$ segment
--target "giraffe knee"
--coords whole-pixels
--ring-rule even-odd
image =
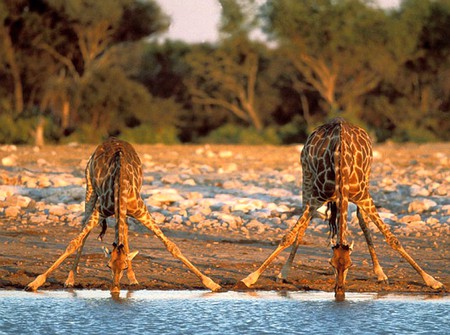
[[[296,234],[296,232],[292,231],[291,231],[285,235],[282,239],[279,244],[280,247],[286,248],[293,244],[295,240]]]
[[[178,257],[181,253],[181,252],[177,245],[174,243],[170,241],[166,241],[166,247],[167,249],[173,256]]]
[[[71,254],[77,250],[80,246],[81,245],[81,241],[78,239],[73,239],[69,244],[66,249],[66,253]]]
[[[400,241],[395,236],[391,236],[387,238],[386,239],[387,243],[395,250],[398,250],[402,248]]]

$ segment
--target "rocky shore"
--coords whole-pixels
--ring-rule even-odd
[[[288,228],[294,224],[299,216],[302,202],[301,189],[302,172],[299,160],[302,145],[284,146],[237,146],[193,145],[165,146],[136,145],[144,167],[144,181],[142,195],[151,213],[162,229],[176,236],[208,236],[216,240],[229,239],[252,242],[263,241],[276,244]],[[71,144],[64,146],[49,146],[41,149],[27,146],[0,146],[0,229],[3,233],[0,242],[4,245],[2,257],[10,258],[14,251],[11,247],[22,231],[38,231],[44,243],[48,238],[44,233],[57,227],[71,227],[79,229],[83,215],[85,185],[84,168],[95,146]],[[449,249],[450,217],[450,144],[386,144],[375,146],[371,183],[371,192],[381,216],[397,236],[424,240],[431,249]],[[317,241],[327,240],[328,226],[319,212],[308,227],[307,236],[318,236]],[[350,205],[349,226],[354,237],[362,241],[354,205]],[[139,223],[129,218],[130,228],[136,235],[147,232]],[[447,257],[443,267],[448,267],[449,253],[441,253],[441,257]],[[13,281],[4,279],[0,285],[7,286]],[[6,270],[0,266],[6,277],[11,269]],[[109,218],[109,224],[114,226],[114,218]],[[448,281],[448,269],[444,273]]]

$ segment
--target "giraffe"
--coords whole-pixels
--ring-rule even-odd
[[[442,288],[443,284],[438,281],[424,271],[406,251],[398,240],[379,216],[369,191],[369,181],[372,158],[372,145],[369,135],[361,128],[353,125],[340,118],[336,118],[318,128],[309,136],[301,153],[301,161],[303,172],[303,199],[302,214],[296,223],[284,236],[277,247],[258,269],[242,279],[238,286],[249,287],[255,283],[263,272],[278,255],[289,246],[293,245],[290,255],[278,276],[278,280],[285,280],[291,266],[299,244],[314,212],[323,205],[327,205],[331,211],[330,224],[330,232],[332,236],[337,236],[337,242],[332,248],[332,257],[330,261],[335,273],[335,298],[342,301],[345,297],[345,282],[348,270],[352,263],[350,257],[353,247],[347,243],[347,223],[348,201],[356,204],[359,224],[364,234],[373,263],[373,270],[379,280],[387,282],[388,278],[384,273],[377,258],[368,225],[370,221],[374,223],[384,236],[387,243],[403,257],[422,277],[426,285],[434,289]]]
[[[78,236],[71,240],[63,254],[42,274],[26,286],[26,290],[35,291],[44,284],[49,274],[53,271],[70,255],[78,250],[73,266],[65,283],[66,288],[74,285],[74,280],[82,250],[86,240],[91,231],[99,223],[102,229],[98,238],[102,238],[106,230],[106,218],[114,214],[116,220],[115,231],[115,239],[112,252],[106,251],[109,258],[108,266],[111,270],[112,278],[111,293],[118,293],[120,289],[120,280],[125,269],[130,284],[137,284],[131,261],[137,252],[130,253],[128,239],[128,225],[126,221],[127,215],[136,219],[151,231],[162,241],[169,252],[176,258],[182,261],[193,273],[199,277],[204,286],[213,291],[220,291],[222,287],[198,270],[182,253],[175,243],[168,239],[159,228],[150,214],[140,194],[143,178],[141,162],[135,150],[129,143],[111,137],[102,144],[98,146],[88,162],[86,169],[86,197],[85,212],[81,231]]]

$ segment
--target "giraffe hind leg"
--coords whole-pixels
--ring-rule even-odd
[[[375,250],[374,245],[368,225],[369,222],[364,212],[360,211],[358,206],[357,213],[358,221],[361,228],[364,234],[372,261],[373,267],[373,271],[377,277],[378,281],[388,284],[388,278],[385,274],[380,264],[377,256]]]
[[[372,198],[367,198],[365,206],[361,207],[361,208],[376,225],[385,237],[388,244],[395,250],[420,274],[426,285],[434,289],[439,289],[443,288],[443,284],[424,271],[406,251],[403,247],[400,242],[397,238],[390,230],[386,224],[382,221],[375,208]]]

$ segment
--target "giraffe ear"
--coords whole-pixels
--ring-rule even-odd
[[[109,257],[111,253],[107,247],[102,246],[102,249],[104,253],[105,257],[109,258],[107,257]]]
[[[352,252],[354,247],[354,241],[352,241],[351,245],[349,247],[350,252]]]
[[[139,252],[140,251],[133,251],[135,252],[130,252],[127,256],[127,258],[130,262]]]

